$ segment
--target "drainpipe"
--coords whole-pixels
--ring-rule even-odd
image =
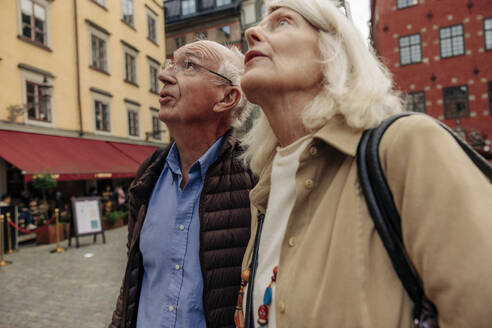
[[[78,25],[78,20],[77,5],[76,0],[73,0],[74,10],[75,33],[75,38],[76,60],[76,64],[77,86],[77,102],[79,118],[79,136],[83,136],[84,132],[83,130],[82,109],[81,104],[80,81],[80,71],[79,52],[79,48]]]

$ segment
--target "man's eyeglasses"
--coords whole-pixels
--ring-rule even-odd
[[[169,68],[173,69],[175,73],[193,73],[199,68],[203,69],[226,80],[230,86],[234,86],[233,82],[228,78],[223,75],[204,66],[193,61],[190,58],[186,57],[182,60],[176,61],[172,59],[166,59],[162,65],[163,71]]]

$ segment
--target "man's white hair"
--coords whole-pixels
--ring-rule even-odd
[[[325,125],[327,121],[338,115],[344,118],[347,124],[353,128],[364,129],[375,127],[383,120],[389,116],[402,110],[401,102],[398,92],[394,91],[391,75],[383,64],[377,59],[371,46],[366,45],[360,33],[353,24],[336,6],[334,0],[270,0],[268,4],[268,14],[280,7],[284,7],[294,10],[302,16],[319,31],[319,46],[323,61],[323,89],[303,111],[302,118],[304,126],[310,131],[315,131]],[[278,142],[272,130],[266,117],[262,112],[251,130],[241,140],[246,147],[245,158],[254,173],[259,174],[273,155]]]
[[[242,126],[249,114],[253,106],[247,99],[240,85],[241,78],[244,71],[244,56],[236,46],[225,47],[229,50],[228,51],[221,64],[218,70],[219,73],[230,79],[235,87],[239,88],[241,95],[239,102],[232,110],[232,121],[231,125],[236,128],[238,128]]]

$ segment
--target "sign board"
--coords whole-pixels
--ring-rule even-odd
[[[80,197],[78,198],[72,198],[72,204],[73,222],[75,229],[75,235],[77,239],[77,248],[78,246],[78,237],[84,235],[88,235],[101,233],[103,237],[103,243],[105,243],[105,238],[102,226],[101,213],[101,202],[99,197]]]

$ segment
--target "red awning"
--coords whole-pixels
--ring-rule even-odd
[[[139,163],[141,163],[151,154],[155,151],[156,147],[152,146],[148,146],[131,144],[123,143],[111,142],[109,143],[124,154],[131,158]]]
[[[21,132],[0,130],[0,157],[22,170],[24,174],[24,181],[32,181],[32,175],[38,173],[52,173],[57,180],[79,180],[105,178],[113,178],[134,177],[139,165],[145,157],[152,153],[158,147],[136,145],[104,141]]]

